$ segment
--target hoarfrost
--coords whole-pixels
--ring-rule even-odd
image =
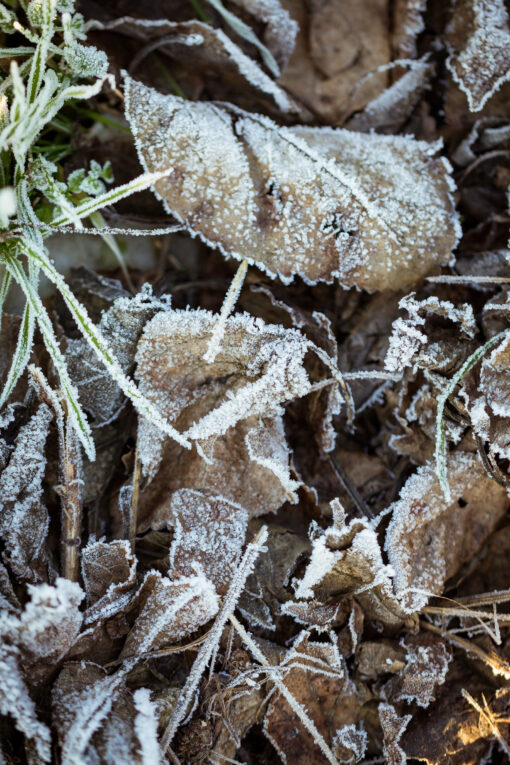
[[[82,576],[87,595],[88,608],[84,615],[84,624],[90,624],[98,620],[111,617],[126,606],[126,601],[136,585],[136,558],[131,549],[130,543],[126,540],[117,540],[110,542],[91,542],[82,550],[81,557]]]
[[[231,105],[218,106],[210,103],[194,103],[169,95],[163,95],[125,76],[126,115],[135,138],[140,161],[148,169],[174,167],[169,176],[154,185],[168,212],[184,222],[189,232],[221,250],[227,256],[244,259],[288,284],[299,273],[308,284],[338,278],[346,285],[370,289],[398,288],[412,283],[438,263],[447,263],[460,232],[451,197],[452,184],[447,161],[433,158],[439,147],[405,137],[367,135],[334,128],[279,127],[267,117],[244,112]]]
[[[53,416],[49,407],[45,404],[41,404],[28,423],[21,428],[7,466],[0,474],[0,535],[4,540],[6,549],[3,555],[15,574],[22,580],[34,582],[42,579],[44,555],[43,551],[49,524],[48,513],[42,501],[42,485],[46,464],[45,448],[49,426]]]
[[[358,762],[364,757],[368,743],[368,735],[364,728],[362,721],[359,727],[353,724],[347,725],[337,731],[333,739],[333,747],[340,762]]]
[[[383,749],[386,760],[385,761],[386,765],[406,765],[407,761],[406,755],[399,742],[409,723],[412,719],[412,715],[406,715],[399,717],[394,707],[389,704],[381,703],[378,708],[379,718],[383,732]]]
[[[452,656],[446,645],[441,641],[437,641],[429,645],[421,645],[413,643],[411,638],[409,642],[401,641],[401,645],[406,649],[406,664],[402,672],[395,677],[395,683],[398,687],[398,691],[394,697],[396,701],[416,702],[419,706],[427,708],[435,699],[436,686],[444,684]]]
[[[135,708],[137,712],[134,724],[135,731],[140,743],[141,749],[141,758],[143,765],[158,765],[162,759],[157,736],[158,722],[155,703],[154,705],[150,698],[150,691],[145,688],[140,688],[134,693],[133,697]]]
[[[281,4],[279,0],[233,0],[234,3],[267,25],[264,35],[266,45],[278,62],[281,68],[284,69],[293,50],[299,28],[297,22],[292,18],[287,10]]]
[[[392,515],[387,531],[385,545],[390,563],[394,570],[393,584],[403,609],[409,613],[419,610],[426,604],[430,596],[442,593],[445,582],[458,571],[460,567],[476,553],[508,509],[509,502],[506,490],[487,476],[478,458],[471,454],[458,452],[450,455],[448,462],[448,471],[452,500],[446,501],[432,462],[422,466],[407,481],[400,493],[400,498],[389,507]]]
[[[447,32],[447,46],[449,53],[447,66],[455,81],[467,96],[469,107],[472,112],[480,112],[488,101],[510,77],[510,32],[508,26],[508,16],[505,6],[504,0],[457,0]]]

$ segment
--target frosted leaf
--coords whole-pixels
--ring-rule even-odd
[[[278,62],[281,68],[284,69],[293,50],[298,30],[298,24],[290,15],[287,9],[281,6],[280,0],[233,0],[236,5],[267,25],[264,34],[265,43]]]
[[[426,9],[427,0],[395,0],[392,10],[393,12],[392,22],[393,32],[392,36],[393,58],[396,59],[407,57],[414,58],[416,54],[416,38],[423,31],[425,27],[423,19],[423,14]]]
[[[429,338],[423,329],[428,317],[440,317],[458,325],[463,334],[469,338],[474,338],[477,329],[472,306],[466,303],[459,307],[455,307],[450,301],[439,300],[436,295],[422,300],[416,300],[413,292],[400,300],[399,308],[406,310],[410,317],[406,319],[399,318],[394,321],[388,349],[385,360],[385,368],[391,372],[401,371],[412,364],[426,366],[435,364],[438,356],[430,347]]]
[[[23,733],[26,737],[34,742],[38,756],[45,762],[51,762],[51,735],[49,730],[43,723],[38,720],[35,704],[30,695],[24,679],[18,665],[19,651],[16,647],[5,643],[0,639],[0,715],[11,715],[14,719],[16,728]]]
[[[337,731],[333,739],[333,748],[337,757],[340,762],[359,762],[364,757],[368,743],[368,735],[364,729],[363,720],[359,727],[353,724],[347,725]]]
[[[135,692],[133,697],[135,708],[137,712],[136,718],[134,724],[135,731],[140,742],[141,750],[141,760],[144,765],[158,765],[161,759],[161,755],[157,735],[158,723],[155,704],[150,700],[150,691],[145,688],[140,688]]]
[[[254,515],[276,510],[287,500],[295,502],[297,483],[289,475],[289,454],[281,421],[282,407],[284,403],[309,392],[311,386],[303,364],[309,343],[299,332],[264,323],[245,314],[232,316],[227,321],[220,349],[213,363],[207,363],[203,358],[217,319],[216,314],[200,310],[177,310],[158,314],[146,327],[138,346],[136,375],[140,382],[140,389],[157,407],[159,412],[188,437],[197,440],[201,451],[185,450],[162,437],[154,427],[142,419],[139,431],[139,453],[144,472],[153,480],[141,491],[139,512],[140,528],[147,528],[152,514],[161,512],[173,490],[184,488],[196,489],[210,496],[220,496],[243,507]]]
[[[93,416],[95,426],[106,425],[117,416],[125,399],[124,395],[116,383],[108,373],[88,343],[82,339],[68,339],[67,346],[66,359],[71,376],[78,389],[81,404]],[[103,313],[99,326],[102,335],[108,343],[112,353],[116,357],[123,372],[127,374],[132,370],[138,340],[145,324],[154,314],[157,309],[157,304],[150,295],[142,291],[133,298],[125,297],[118,297],[111,307]]]
[[[319,632],[326,632],[342,623],[345,617],[345,599],[336,599],[329,603],[322,603],[316,600],[302,601],[288,601],[282,604],[281,609],[281,613],[293,617],[298,624],[308,627],[312,627]]]
[[[281,664],[283,683],[299,705],[304,709],[327,744],[331,745],[334,732],[358,721],[360,704],[355,687],[350,680],[340,655],[334,645],[311,641],[307,632],[302,632],[288,651]],[[271,699],[264,722],[264,731],[275,747],[283,762],[299,765],[322,765],[325,761],[324,753],[281,693],[277,690]]]
[[[347,524],[339,512],[333,526],[325,533],[314,540],[310,559],[302,579],[295,582],[296,596],[301,599],[318,598],[323,601],[328,598],[340,595],[352,595],[359,601],[367,615],[389,625],[402,624],[403,615],[400,606],[394,595],[392,584],[393,568],[384,563],[376,532],[365,519],[354,519]]]
[[[452,499],[449,503],[445,498],[432,463],[422,466],[407,481],[400,493],[400,498],[390,506],[392,516],[387,530],[385,548],[394,571],[394,588],[404,610],[409,613],[421,609],[432,595],[441,594],[445,584],[480,548],[508,509],[509,500],[505,489],[487,476],[477,456],[458,452],[450,455],[448,462],[448,473]]]
[[[172,173],[154,185],[157,196],[163,200],[166,210],[182,221],[190,232],[229,256],[246,260],[288,284],[297,274],[310,284],[338,277],[345,286],[356,285],[370,290],[401,287],[413,283],[436,264],[449,262],[459,233],[451,196],[452,183],[446,161],[434,158],[438,147],[406,137],[367,135],[333,128],[279,127],[267,117],[247,113],[229,105],[220,107],[210,103],[194,103],[158,92],[126,76],[125,81],[126,113],[143,166],[154,170],[173,166]]]
[[[163,646],[167,646],[186,637],[214,617],[218,610],[218,598],[213,586],[203,574],[171,579],[163,576],[155,571],[151,571],[146,576],[138,596],[141,601],[140,612],[126,639],[121,656],[130,657]]]
[[[92,737],[102,726],[124,685],[125,671],[109,676],[99,665],[83,661],[78,663],[67,662],[53,686],[52,697],[53,723],[57,732],[61,748],[61,757],[62,765],[96,765],[100,761],[90,745]]]
[[[194,71],[201,70],[205,76],[215,74],[229,80],[240,79],[240,89],[244,90],[250,85],[267,99],[268,96],[283,113],[298,113],[299,108],[290,96],[252,59],[248,56],[220,29],[213,28],[207,24],[196,20],[181,22],[174,22],[164,19],[155,20],[141,19],[126,16],[104,23],[94,20],[87,25],[89,29],[117,30],[144,40],[154,42],[154,48],[159,47],[166,53],[180,62],[188,62]],[[158,44],[158,37],[165,38],[164,43]]]
[[[401,645],[406,649],[405,666],[384,688],[384,694],[390,694],[391,701],[405,701],[409,703],[415,702],[420,706],[426,708],[434,701],[437,687],[445,682],[446,677],[452,657],[450,651],[442,640],[429,641],[429,644],[419,644],[424,642],[423,636],[411,637],[406,641],[401,641]]]
[[[161,515],[156,514],[152,521],[152,528],[174,528],[174,538],[169,551],[170,571],[173,576],[179,575],[190,576],[196,572],[196,564],[199,563],[205,575],[214,585],[219,594],[225,594],[232,577],[236,570],[244,544],[248,519],[248,513],[243,508],[217,496],[208,496],[200,492],[188,489],[183,489],[175,492],[170,498],[168,506]]]
[[[455,81],[467,97],[470,111],[475,112],[481,111],[487,102],[510,77],[510,33],[508,25],[508,16],[505,6],[504,0],[457,0],[453,12],[452,19],[447,29],[447,47],[449,54],[446,64]]]
[[[49,407],[45,404],[41,404],[28,423],[21,428],[16,439],[15,447],[7,466],[0,474],[0,534],[5,544],[4,560],[8,563],[15,575],[26,581],[39,581],[45,576],[44,563],[45,559],[44,548],[49,524],[48,513],[42,501],[42,486],[46,465],[45,447],[50,423],[53,416]]]
[[[96,542],[90,543],[82,550],[81,557],[82,576],[87,596],[88,608],[84,615],[84,623],[89,624],[99,619],[109,618],[126,606],[126,598],[133,590],[136,585],[136,558],[133,553],[129,542],[125,540],[118,540],[107,543],[103,542]]]
[[[408,118],[428,87],[429,81],[433,71],[432,65],[425,59],[420,60],[409,62],[409,68],[404,74],[365,107],[363,111],[355,115],[347,125],[349,129],[364,132],[375,130],[396,134]]]
[[[498,344],[492,352],[483,359],[481,367],[480,382],[480,390],[487,404],[495,415],[502,417],[510,417],[510,411],[509,391],[510,377],[509,365],[510,357],[510,333]]]
[[[389,704],[381,703],[378,708],[379,718],[383,733],[383,749],[385,757],[385,765],[406,765],[407,761],[406,755],[399,742],[409,723],[412,719],[412,715],[406,715],[399,717],[393,706]]]

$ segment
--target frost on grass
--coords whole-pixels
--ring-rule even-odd
[[[344,736],[338,737],[337,732],[357,723],[360,704],[355,686],[349,678],[342,657],[334,644],[314,642],[307,632],[302,632],[281,662],[279,668],[284,685],[314,724],[319,733],[330,748],[334,745],[346,755],[352,756],[359,745],[357,741]],[[285,697],[276,689],[275,694],[271,699],[264,722],[264,731],[277,750],[284,763],[295,763],[299,765],[322,765],[326,760],[323,752]]]
[[[140,601],[140,610],[136,620],[126,639],[121,657],[131,657],[147,651],[170,645],[188,636],[216,615],[218,608],[218,597],[213,586],[203,573],[172,578],[165,577],[155,570],[147,574],[138,597]]]
[[[434,296],[418,301],[412,293],[399,300],[399,308],[407,310],[408,319],[399,318],[394,321],[388,349],[385,360],[385,368],[391,372],[401,371],[412,364],[424,367],[435,365],[439,356],[437,346],[424,331],[427,322],[438,318],[457,325],[464,336],[471,339],[475,336],[477,329],[472,306],[466,303],[457,308],[449,301],[441,300]]]
[[[100,426],[108,424],[118,413],[125,399],[124,395],[88,343],[83,339],[68,339],[66,359],[71,376],[78,390],[82,406],[92,415],[94,424]],[[118,297],[111,307],[103,313],[99,327],[101,333],[107,342],[111,352],[116,358],[123,372],[128,375],[132,370],[137,343],[145,324],[154,314],[156,310],[155,304],[150,295],[143,291],[133,298],[125,297]]]
[[[11,567],[16,576],[25,581],[36,582],[45,578],[45,558],[44,549],[49,523],[48,514],[42,499],[42,483],[46,466],[45,450],[49,427],[53,415],[47,404],[41,404],[25,426],[21,428],[17,437],[14,450],[5,469],[0,474],[0,535],[5,544],[4,559]]]
[[[157,407],[159,412],[181,432],[195,441],[199,449],[185,450],[173,443],[146,421],[140,422],[139,449],[141,462],[149,481],[141,492],[139,510],[140,528],[151,526],[153,513],[161,520],[173,492],[182,488],[194,489],[210,496],[220,496],[255,515],[276,510],[287,500],[295,502],[298,483],[291,478],[289,470],[289,453],[281,420],[284,403],[309,392],[310,384],[303,363],[309,344],[301,334],[245,315],[237,315],[228,319],[220,349],[213,363],[207,363],[203,358],[219,316],[204,310],[177,310],[158,314],[146,327],[138,346],[136,375],[142,391]]]
[[[388,625],[398,625],[402,623],[403,614],[392,588],[393,568],[384,563],[376,532],[365,519],[354,519],[347,524],[338,500],[333,500],[332,505],[335,523],[326,532],[314,540],[311,557],[302,579],[296,582],[296,596],[300,599],[308,599],[316,597],[323,601],[328,598],[340,595],[353,595],[359,601],[367,615]]]
[[[458,236],[458,226],[451,197],[452,184],[447,161],[435,157],[438,147],[408,138],[361,134],[332,128],[280,127],[266,117],[244,112],[233,106],[191,102],[158,92],[126,76],[125,81],[126,113],[143,167],[153,170],[172,167],[171,175],[154,185],[156,193],[163,201],[167,210],[184,223],[189,231],[229,256],[244,259],[288,284],[297,274],[310,283],[338,277],[345,286],[355,285],[371,290],[402,287],[413,283],[436,264],[449,262]]]
[[[210,497],[200,492],[188,489],[177,490],[171,497],[167,514],[165,507],[163,523],[158,523],[157,516],[153,519],[152,528],[158,528],[168,526],[174,530],[174,537],[169,551],[170,569],[173,576],[178,575],[189,576],[196,573],[198,563],[206,576],[213,584],[219,594],[224,595],[237,568],[245,539],[248,516],[247,510],[220,497]]]
[[[432,463],[419,468],[408,480],[401,491],[399,500],[391,505],[391,518],[386,535],[385,548],[394,571],[393,581],[396,593],[407,613],[419,610],[426,604],[430,596],[441,594],[445,584],[480,548],[508,509],[509,499],[505,489],[487,476],[477,456],[467,453],[457,452],[448,458],[448,473],[452,499],[449,503],[445,498]]]
[[[447,46],[449,53],[447,66],[457,84],[467,96],[469,107],[472,112],[481,111],[487,102],[510,77],[510,35],[508,14],[503,0],[457,0],[447,32]]]

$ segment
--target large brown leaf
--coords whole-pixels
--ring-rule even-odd
[[[281,128],[268,118],[239,110],[232,106],[190,102],[174,96],[164,96],[127,76],[125,80],[126,112],[142,164],[150,171],[172,168],[171,174],[155,184],[155,191],[172,214],[185,223],[187,229],[228,256],[244,259],[288,284],[297,274],[310,283],[340,279],[343,284],[373,290],[411,285],[435,265],[449,262],[458,233],[447,163],[434,157],[438,147],[406,137],[368,135],[328,128]]]

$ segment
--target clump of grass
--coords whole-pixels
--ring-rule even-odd
[[[83,17],[74,10],[74,0],[23,0],[18,4],[0,4],[0,30],[8,37],[15,34],[25,37],[26,45],[0,48],[0,58],[10,59],[9,71],[0,83],[0,272],[0,318],[11,283],[16,281],[24,295],[25,305],[16,349],[4,387],[0,392],[0,408],[5,404],[29,362],[36,325],[40,331],[58,376],[65,410],[89,458],[93,460],[95,452],[91,429],[79,401],[48,314],[38,292],[40,273],[44,273],[59,291],[81,332],[110,374],[140,412],[185,446],[189,443],[161,418],[154,406],[141,395],[134,383],[125,376],[100,333],[51,262],[51,255],[45,242],[54,231],[84,232],[84,219],[97,229],[119,258],[120,253],[99,212],[103,208],[152,185],[169,171],[145,174],[122,186],[108,189],[113,180],[110,165],[92,161],[89,169],[77,169],[65,179],[58,163],[69,153],[65,141],[59,146],[51,145],[43,135],[51,126],[66,135],[65,108],[70,104],[80,104],[97,95],[108,81],[113,85],[112,77],[107,74],[108,63],[104,52],[83,43],[86,37]]]

